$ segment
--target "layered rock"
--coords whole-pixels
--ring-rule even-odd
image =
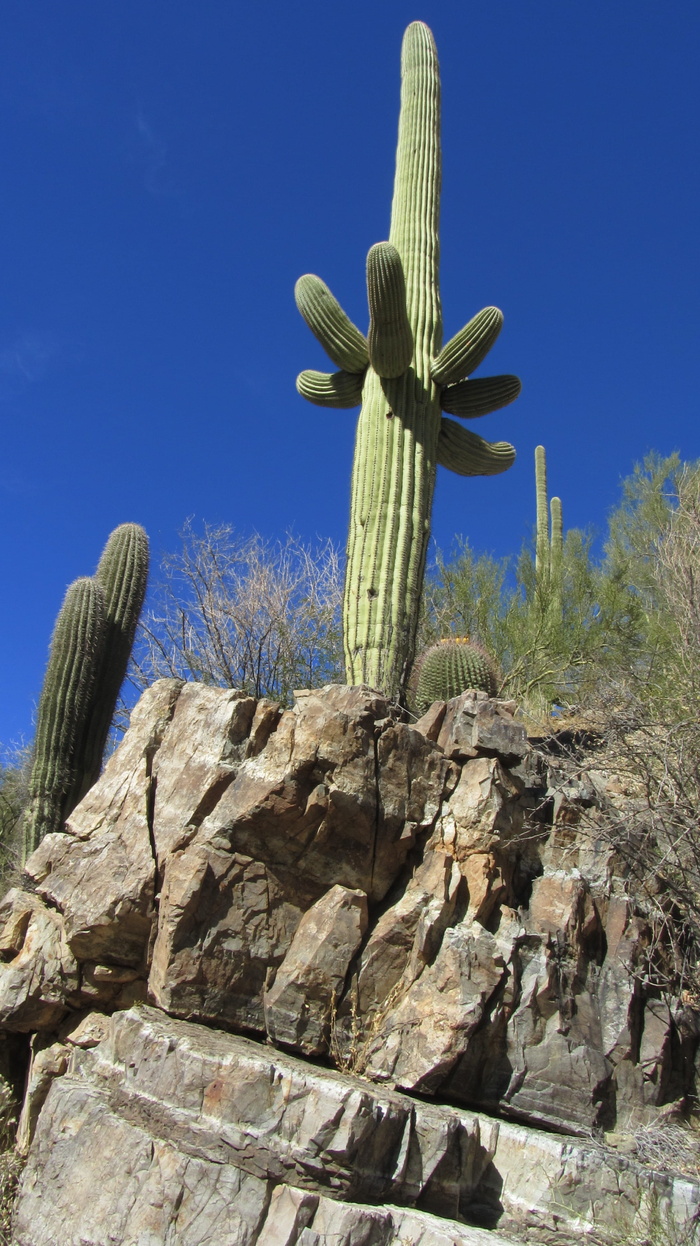
[[[678,1022],[674,1008],[641,986],[648,934],[604,836],[597,836],[601,785],[583,784],[530,744],[510,705],[474,692],[433,708],[413,727],[378,692],[337,686],[298,694],[292,711],[234,692],[166,680],[144,693],[122,745],[60,834],[48,836],[26,865],[26,886],[7,895],[0,910],[0,1028],[43,1035],[44,1048],[62,1047],[87,1013],[114,1014],[146,1000],[164,1014],[256,1037],[373,1080],[376,1096],[407,1092],[574,1134],[634,1128],[693,1092],[694,1039]],[[47,1104],[26,1117],[41,1130],[78,1073],[56,1073],[64,1056],[57,1051],[36,1068]],[[328,1193],[324,1187],[314,1210],[295,1194],[274,1194],[274,1208],[308,1234]],[[97,1069],[94,1056],[84,1056],[79,1068]],[[448,1216],[465,1214],[462,1194],[458,1202]]]
[[[256,1042],[172,1019],[155,1010],[142,1008],[114,1014],[104,1041],[92,1048],[73,1045],[68,1072],[54,1080],[44,1105],[24,1176],[15,1227],[16,1246],[100,1246],[104,1243],[170,1242],[191,1246],[214,1242],[253,1246],[420,1243],[424,1246],[507,1246],[514,1236],[556,1222],[560,1234],[590,1233],[604,1219],[621,1240],[642,1240],[652,1224],[686,1226],[696,1209],[697,1189],[691,1182],[655,1179],[623,1159],[612,1159],[594,1149],[479,1117],[467,1111],[432,1105],[339,1072],[317,1068]],[[466,1225],[465,1219],[476,1216],[487,1223],[502,1222],[505,1235]]]

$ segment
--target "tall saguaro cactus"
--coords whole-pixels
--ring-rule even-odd
[[[511,402],[520,393],[520,380],[512,376],[471,379],[501,330],[502,314],[496,307],[482,310],[443,348],[439,285],[440,81],[433,35],[422,22],[413,22],[405,33],[402,51],[402,88],[396,168],[389,240],[372,246],[366,263],[370,326],[367,338],[353,325],[321,279],[308,273],[295,287],[298,308],[338,369],[337,373],[302,372],[296,384],[302,395],[320,406],[352,407],[361,402],[354,457],[343,615],[347,682],[365,682],[400,696],[413,658],[437,464],[464,476],[497,474],[512,466],[516,452],[507,442],[490,443],[443,415],[443,411],[463,419],[480,417]]]

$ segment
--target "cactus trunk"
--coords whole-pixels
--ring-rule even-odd
[[[397,379],[382,379],[371,366],[367,371],[357,432],[351,492],[351,508],[344,604],[346,674],[349,683],[367,683],[398,695],[413,655],[436,472],[440,410],[439,391],[430,374],[430,365],[441,346],[442,327],[439,291],[440,103],[440,85],[436,51],[430,30],[416,22],[406,32],[402,52],[402,97],[393,203],[389,240],[401,256],[406,284],[406,308],[414,342],[412,365]]]
[[[147,535],[140,525],[129,523],[119,526],[111,533],[95,573],[95,580],[104,590],[106,606],[106,641],[89,714],[85,724],[81,746],[81,762],[71,796],[72,808],[76,805],[99,777],[102,761],[120,690],[126,674],[137,625],[146,592],[149,562],[149,547]]]
[[[106,611],[104,591],[92,578],[81,578],[69,586],[52,637],[50,655],[39,705],[28,803],[23,820],[22,864],[46,834],[60,830],[70,806],[70,796],[80,768],[81,746],[96,681],[106,642]]]

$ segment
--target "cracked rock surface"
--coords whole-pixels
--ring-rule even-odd
[[[414,726],[380,694],[366,687],[298,692],[293,710],[237,692],[163,679],[142,696],[123,742],[60,834],[48,835],[27,863],[25,883],[0,902],[0,1028],[42,1036],[39,1051],[73,1043],[71,1064],[44,1055],[34,1071],[44,1099],[25,1112],[28,1133],[36,1126],[21,1203],[39,1246],[38,1174],[64,1154],[57,1140],[71,1135],[86,1165],[95,1130],[131,1155],[120,1200],[135,1207],[133,1224],[105,1210],[111,1238],[68,1226],[61,1240],[183,1242],[236,1241],[316,1242],[322,1230],[347,1242],[436,1241],[433,1217],[460,1224],[467,1215],[499,1228],[526,1223],[517,1198],[497,1193],[504,1174],[515,1191],[518,1148],[533,1191],[538,1182],[513,1139],[529,1124],[570,1136],[642,1127],[695,1090],[695,1037],[683,1029],[675,1003],[655,996],[634,971],[643,961],[649,934],[609,846],[595,831],[601,795],[531,747],[511,705],[473,692],[434,707]],[[271,1111],[272,1091],[258,1089],[286,1059],[260,1041],[315,1060],[300,1098],[307,1098],[314,1078],[336,1085],[343,1072],[365,1089],[367,1114],[393,1120],[388,1104],[407,1101],[432,1128],[460,1134],[437,1161],[441,1176],[400,1195],[372,1160],[377,1187],[327,1182],[311,1164],[275,1168],[268,1147],[258,1169],[206,1156],[201,1122],[195,1149],[181,1149],[194,1126],[177,1113],[194,1111],[189,1101],[166,1106],[169,1078],[184,1095],[195,1063],[166,1058],[168,1041],[180,1052],[214,1041],[212,1028],[231,1032],[215,1041],[241,1044],[246,1034],[268,1061],[250,1093],[256,1113]],[[453,1173],[469,1170],[466,1109],[500,1116],[500,1151],[464,1189]],[[113,1053],[145,1027],[151,1036],[135,1063],[168,1070],[147,1092]],[[566,1197],[573,1207],[591,1157],[572,1166],[551,1143],[572,1176]],[[133,1236],[144,1207],[157,1205],[161,1219],[151,1238]],[[382,1204],[357,1227],[337,1204]],[[176,1188],[201,1190],[164,1210],[168,1172]],[[532,1193],[540,1226],[556,1227],[545,1197]],[[199,1238],[183,1227],[202,1215],[212,1222]],[[51,1187],[73,1182],[68,1157]],[[627,1200],[638,1215],[642,1177]],[[443,1227],[447,1241],[478,1241]],[[332,1151],[340,1173],[346,1140]],[[157,1019],[173,1034],[156,1041]],[[381,1141],[382,1164],[395,1144]],[[595,1225],[598,1211],[576,1211]],[[314,1143],[325,1148],[327,1125]]]

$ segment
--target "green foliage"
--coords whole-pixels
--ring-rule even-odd
[[[441,640],[425,649],[416,659],[411,678],[411,688],[415,690],[412,700],[416,713],[421,716],[435,700],[447,701],[468,689],[481,690],[494,697],[498,690],[498,681],[493,662],[485,652],[467,638],[456,637]]]
[[[678,457],[648,456],[623,483],[621,501],[611,513],[604,557],[593,558],[591,535],[575,529],[562,534],[559,499],[552,499],[551,530],[547,524],[546,465],[542,449],[536,467],[538,521],[534,546],[523,549],[517,561],[476,554],[463,542],[448,560],[439,555],[427,579],[421,634],[425,643],[447,633],[471,635],[493,655],[504,673],[503,693],[518,700],[533,720],[551,716],[552,705],[567,709],[582,702],[589,704],[623,685],[647,703],[666,703],[697,680],[698,663],[687,657],[689,638],[700,634],[700,603],[694,610],[694,569],[700,556],[700,473],[694,465],[682,465]]]
[[[441,415],[442,409],[465,419],[483,415],[513,401],[521,387],[516,377],[470,379],[471,372],[480,364],[498,335],[503,317],[496,307],[482,311],[442,349],[438,226],[441,173],[439,68],[432,33],[422,22],[412,22],[405,34],[402,49],[402,89],[397,156],[389,241],[377,243],[368,253],[367,280],[370,322],[367,340],[352,323],[320,278],[308,273],[298,281],[295,294],[300,312],[341,373],[302,373],[296,382],[300,394],[317,404],[340,408],[361,401],[353,468],[343,618],[346,680],[352,684],[366,682],[396,696],[402,695],[415,648],[437,464],[463,475],[490,475],[510,468],[516,454],[508,443],[492,444]]]

